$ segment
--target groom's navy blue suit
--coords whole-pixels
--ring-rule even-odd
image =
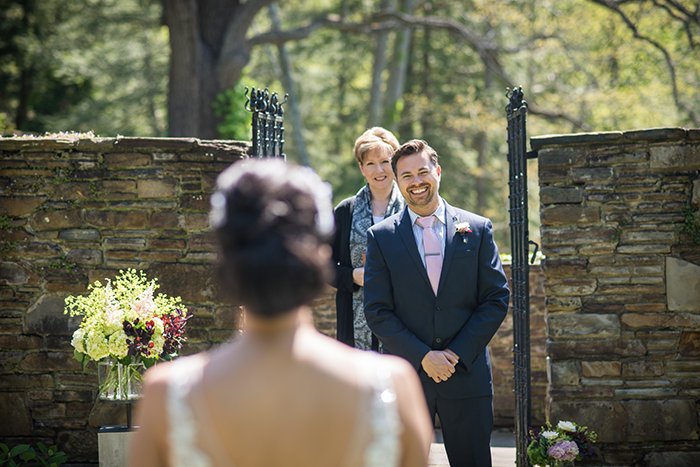
[[[440,415],[450,465],[483,467],[484,463],[463,450],[460,443],[468,444],[473,440],[483,440],[487,448],[493,421],[492,396],[493,392],[490,362],[487,345],[506,316],[509,300],[509,290],[492,233],[492,224],[488,219],[451,206],[445,202],[446,213],[445,250],[437,297],[431,287],[427,273],[419,254],[407,209],[374,226],[369,230],[364,281],[365,313],[369,326],[389,353],[401,356],[408,360],[418,371],[431,411]],[[437,383],[422,369],[421,362],[428,351],[449,349],[460,357],[454,374],[445,381]],[[456,225],[468,221],[471,232],[466,234],[466,242],[456,230]],[[490,417],[490,424],[474,422]]]

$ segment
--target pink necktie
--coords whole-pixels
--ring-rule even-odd
[[[423,240],[426,268],[429,279],[435,295],[437,295],[443,260],[439,239],[432,227],[433,223],[436,218],[435,216],[417,218],[417,221],[423,229]]]

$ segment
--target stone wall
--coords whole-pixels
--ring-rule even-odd
[[[181,354],[193,353],[229,339],[236,328],[240,310],[219,298],[213,272],[216,252],[208,222],[209,200],[218,173],[248,152],[246,143],[184,139],[152,139],[136,138],[61,140],[15,138],[0,140],[0,353],[0,439],[8,445],[38,441],[55,444],[67,453],[72,464],[97,462],[97,431],[101,425],[126,424],[125,407],[98,401],[96,371],[93,362],[83,372],[72,356],[71,335],[79,322],[63,314],[65,296],[85,292],[89,282],[114,277],[120,269],[132,268],[146,270],[149,278],[158,277],[160,292],[180,297],[193,313],[186,334],[189,340]]]
[[[589,427],[598,433],[603,465],[624,466],[700,465],[700,246],[681,230],[684,207],[700,208],[700,130],[656,129],[652,130],[532,138],[531,145],[538,153],[541,211],[541,232],[545,280],[548,370],[547,416],[550,421],[571,420]]]

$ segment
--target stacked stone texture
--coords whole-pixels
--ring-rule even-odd
[[[684,207],[700,208],[700,130],[658,129],[651,130],[532,138],[531,145],[538,153],[541,209],[541,236],[544,255],[548,369],[547,417],[550,421],[569,420],[586,425],[598,433],[603,465],[700,465],[699,422],[700,392],[700,246],[681,230]]]
[[[98,401],[95,363],[83,370],[74,358],[70,337],[80,321],[63,314],[65,296],[87,292],[87,284],[116,276],[120,269],[132,268],[146,271],[148,278],[157,278],[162,293],[180,297],[193,314],[186,332],[188,340],[180,354],[191,354],[228,340],[238,328],[240,308],[229,304],[219,293],[214,276],[216,249],[208,221],[209,201],[218,173],[248,153],[247,143],[185,139],[106,138],[67,140],[15,138],[0,140],[0,252],[2,256],[0,275],[0,438],[8,445],[41,441],[67,452],[70,464],[97,463],[97,431],[101,425],[126,424],[126,407]]]

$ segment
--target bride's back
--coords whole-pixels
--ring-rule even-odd
[[[300,325],[295,334],[295,342],[290,352],[280,346],[265,349],[253,348],[245,338],[239,344],[214,355],[205,368],[202,384],[194,390],[192,399],[199,408],[197,420],[204,427],[198,432],[197,443],[212,455],[212,466],[328,466],[332,465],[363,466],[365,452],[374,438],[370,408],[374,390],[364,373],[360,361],[366,366],[375,364],[372,358],[362,359],[352,350],[319,335],[312,329]],[[397,439],[400,433],[381,433]]]

